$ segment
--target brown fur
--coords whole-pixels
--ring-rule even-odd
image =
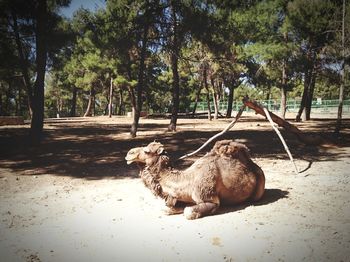
[[[183,171],[179,171],[174,169],[169,166],[169,158],[164,155],[164,147],[161,143],[153,142],[146,147],[140,147],[132,149],[128,152],[126,159],[129,164],[133,162],[139,163],[141,168],[140,175],[146,187],[150,189],[153,194],[165,199],[169,214],[173,214],[183,212],[188,219],[193,219],[215,213],[220,203],[233,204],[238,204],[248,200],[258,201],[264,193],[265,179],[263,171],[251,160],[248,149],[245,145],[229,140],[217,141],[211,151],[204,156],[193,163],[190,167]],[[192,206],[187,206],[184,210],[176,206],[180,202],[192,204]]]

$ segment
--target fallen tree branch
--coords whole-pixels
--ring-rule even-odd
[[[269,121],[272,127],[275,131],[279,137],[289,157],[291,161],[294,166],[294,167],[296,174],[299,174],[298,168],[297,167],[292,156],[288,147],[282,135],[271,118],[269,111],[264,107],[263,108],[264,112],[267,117],[268,121]]]
[[[310,145],[316,145],[329,144],[330,142],[325,140],[324,138],[318,135],[311,135],[303,134],[302,131],[297,128],[297,127],[293,125],[281,118],[269,111],[271,118],[278,126],[282,127],[287,131],[292,133],[296,136],[298,140],[305,144]],[[244,105],[254,110],[256,113],[261,115],[267,117],[262,106],[261,106],[255,101],[250,100],[249,97],[245,97],[243,100]]]
[[[242,114],[246,106],[244,105],[242,105],[242,106],[239,110],[235,118],[224,130],[217,134],[213,136],[209,139],[199,148],[193,152],[185,155],[179,158],[178,160],[181,160],[188,157],[193,155],[199,152],[200,151],[212,141],[225,133],[234,126],[234,125],[238,120],[239,118]]]

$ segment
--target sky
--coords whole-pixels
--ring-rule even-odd
[[[60,13],[69,18],[71,18],[74,12],[81,7],[88,9],[89,9],[92,11],[93,11],[98,8],[101,8],[105,6],[105,1],[103,0],[72,0],[70,5],[68,6],[70,7],[62,8],[61,7]]]

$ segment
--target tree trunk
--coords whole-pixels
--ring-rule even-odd
[[[16,115],[23,116],[24,116],[24,112],[26,107],[24,107],[24,96],[25,90],[22,89],[26,86],[23,86],[21,82],[21,81],[19,81],[17,82],[18,90],[17,104],[18,108],[16,114]]]
[[[313,51],[309,51],[308,56],[308,67],[307,65],[304,71],[304,88],[303,92],[302,99],[298,113],[296,117],[297,122],[301,121],[301,117],[303,117],[302,121],[303,120],[310,120],[311,106],[313,95],[315,85],[316,73],[316,69],[315,67],[317,54]]]
[[[296,121],[299,122],[301,121],[301,117],[306,105],[307,96],[310,79],[309,81],[309,73],[307,72],[305,72],[304,81],[304,87],[303,91],[302,98],[298,112],[296,117]]]
[[[344,69],[342,69],[342,82],[340,86],[339,93],[339,102],[338,106],[337,119],[335,131],[336,134],[339,134],[341,128],[342,122],[342,113],[343,109],[344,93],[344,85],[345,79],[344,74]],[[344,68],[344,65],[343,66]]]
[[[207,88],[207,100],[208,114],[208,120],[210,120],[211,122],[212,118],[211,111],[210,96],[209,90]]]
[[[130,96],[131,106],[132,112],[132,116],[133,118],[136,110],[136,96],[134,90],[130,85],[128,88],[128,91]]]
[[[10,95],[11,89],[11,85],[9,81],[8,83],[8,87],[5,93],[5,104],[4,109],[5,115],[9,116],[10,114],[10,99],[11,99]]]
[[[287,66],[286,59],[283,59],[282,72],[281,90],[281,99],[280,114],[282,119],[285,119],[286,112],[287,96]]]
[[[229,86],[228,103],[227,111],[226,114],[226,118],[230,118],[232,114],[233,103],[234,93],[234,86],[233,84]]]
[[[95,96],[96,92],[95,94],[95,90],[92,91],[94,91],[92,96],[91,107],[91,116],[95,116],[96,114],[96,109]]]
[[[207,99],[208,115],[208,120],[212,120],[211,112],[210,97],[210,93],[207,81],[207,67],[205,67],[203,73],[203,79],[205,88],[207,92],[207,96],[206,94]]]
[[[148,33],[149,25],[145,22],[142,41],[142,45],[140,53],[140,59],[138,76],[137,93],[137,100],[134,107],[133,108],[133,121],[131,127],[130,133],[131,137],[136,137],[136,135],[138,127],[140,115],[140,113],[142,109],[142,96],[144,84],[144,79],[145,63],[147,47],[148,37]]]
[[[316,74],[313,70],[311,77],[308,94],[307,97],[305,108],[305,120],[310,120],[311,118],[311,111],[313,96],[315,87],[316,75]]]
[[[119,88],[119,105],[117,114],[120,115],[124,114],[124,103],[123,96],[123,92],[122,88]]]
[[[192,117],[194,117],[197,107],[200,96],[201,91],[203,87],[203,82],[201,82],[201,83],[197,90],[195,101],[194,107],[192,113]]]
[[[93,116],[95,114],[91,111],[93,111],[94,97],[95,94],[93,86],[91,86],[90,90],[88,103],[87,108],[85,112],[83,117]]]
[[[134,116],[136,109],[136,97],[134,89],[131,85],[128,85],[127,90],[129,94],[130,98],[132,118],[134,118]],[[129,81],[132,81],[131,63],[130,61],[129,61],[127,68],[127,73]]]
[[[287,107],[287,92],[286,88],[282,86],[281,91],[281,102],[280,115],[282,119],[286,119],[285,118]]]
[[[30,113],[28,110],[28,101],[26,92],[25,88],[26,88],[22,81],[18,84],[22,85],[20,99],[20,108],[19,112],[20,116],[25,116],[27,111]]]
[[[76,115],[76,110],[77,94],[77,89],[74,85],[73,89],[72,98],[72,103],[71,107],[70,114],[71,117],[75,117]]]
[[[2,92],[0,92],[0,116],[3,116],[3,105],[2,98],[3,100],[2,96]],[[0,82],[0,91],[2,86],[2,85]]]
[[[266,97],[265,101],[266,100],[269,101],[271,96],[271,86],[268,86]]]
[[[31,128],[30,132],[32,141],[35,144],[39,143],[42,138],[43,127],[44,113],[44,85],[46,66],[46,58],[47,54],[46,39],[47,12],[47,5],[46,0],[38,0],[37,14],[36,25],[36,71],[37,75],[34,87],[33,108],[33,114],[31,124]]]
[[[27,108],[28,112],[30,118],[32,118],[33,111],[32,108],[33,100],[33,96],[28,92],[31,92],[32,89],[28,87],[25,81],[25,79],[23,76],[22,80],[23,78],[23,84],[26,89],[25,100],[26,98],[25,107]]]
[[[178,64],[178,54],[172,53],[171,57],[171,61],[173,77],[173,81],[172,85],[173,91],[172,97],[173,99],[172,112],[171,119],[170,123],[168,127],[168,131],[176,131],[176,127],[178,114],[179,106],[179,83]]]
[[[90,93],[89,98],[87,108],[83,116],[84,117],[91,116],[90,114],[92,101],[92,97]]]
[[[56,100],[56,117],[59,118],[60,118],[60,100],[59,96]]]
[[[285,119],[286,112],[287,108],[287,84],[288,80],[287,71],[287,58],[283,58],[282,70],[281,93],[281,97],[280,114],[282,119]],[[288,33],[286,32],[284,32],[283,36],[285,45],[286,45],[287,48],[288,40]]]
[[[110,83],[109,98],[108,111],[108,115],[110,119],[112,115],[112,107],[113,91],[113,78],[111,77]]]
[[[173,23],[173,37],[172,41],[171,60],[171,67],[173,76],[172,91],[173,92],[172,97],[173,102],[171,119],[170,123],[168,127],[168,131],[176,131],[176,127],[179,107],[179,85],[178,62],[179,50],[178,35],[177,24],[176,9],[174,5],[173,1],[171,1],[171,15]]]
[[[343,0],[342,19],[342,59],[341,78],[341,82],[339,90],[339,100],[337,118],[336,126],[335,131],[336,134],[339,134],[341,128],[342,122],[342,118],[343,106],[344,96],[345,76],[345,11],[346,7],[345,0]]]
[[[18,85],[18,93],[16,97],[15,95],[15,116],[18,116],[19,111],[20,103],[21,92],[20,85]]]
[[[303,119],[302,120],[307,120],[306,113],[307,104],[308,104],[310,97],[310,90],[312,83],[312,69],[308,69],[305,73],[304,82],[304,86],[302,98],[300,106],[296,119],[297,122],[301,121],[301,118],[303,115]],[[304,111],[304,115],[303,113]]]
[[[213,89],[213,96],[214,112],[214,118],[215,120],[218,119],[219,110],[218,107],[218,95],[216,90],[215,83],[213,78],[211,78],[211,82]]]
[[[103,115],[106,116],[108,113],[109,106],[109,101],[107,101],[108,103],[106,103],[106,105],[103,111]]]
[[[12,10],[11,9],[11,13],[13,21],[13,29],[15,37],[15,40],[19,57],[21,70],[23,75],[23,81],[25,86],[27,90],[28,104],[28,109],[30,117],[32,117],[33,113],[33,90],[31,80],[30,82],[29,69],[28,60],[24,53],[23,46],[20,37],[18,28],[17,17],[14,11]],[[46,65],[46,60],[45,63]]]

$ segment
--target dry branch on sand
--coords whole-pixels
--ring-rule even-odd
[[[219,133],[215,135],[209,139],[199,148],[193,152],[189,154],[187,154],[179,158],[179,160],[181,160],[188,157],[193,155],[199,152],[200,151],[212,141],[217,138],[224,134],[225,133],[233,127],[238,120],[239,118],[242,114],[245,108],[245,105],[243,105],[238,112],[235,118],[234,119],[224,130]]]
[[[300,173],[299,172],[291,153],[282,135],[277,128],[274,123],[282,127],[287,131],[293,133],[298,139],[300,141],[308,145],[321,145],[330,144],[330,142],[325,140],[324,138],[318,135],[310,135],[304,134],[295,126],[283,119],[274,114],[264,107],[260,105],[255,101],[248,98],[250,97],[245,97],[243,100],[243,104],[237,114],[235,118],[224,130],[207,140],[203,145],[193,152],[185,155],[178,159],[181,160],[197,153],[203,149],[207,145],[215,139],[219,137],[231,129],[238,120],[246,107],[253,109],[256,113],[266,117],[266,118],[270,123],[272,127],[277,134],[281,141],[283,145],[285,150],[289,157],[294,167],[296,174]]]
[[[275,125],[270,115],[269,111],[265,108],[263,108],[264,111],[272,127],[275,131],[279,137],[289,157],[291,161],[294,166],[294,171],[295,169],[296,174],[300,174],[299,173],[298,169],[295,163],[291,153],[282,135],[278,129]]]
[[[295,126],[291,124],[285,120],[279,117],[273,113],[269,111],[268,111],[273,121],[274,122],[285,129],[287,131],[295,135],[299,141],[300,141],[305,144],[310,145],[320,145],[329,144],[329,141],[327,141],[322,137],[318,135],[311,135],[305,134]],[[254,110],[256,113],[261,115],[267,117],[263,107],[253,100],[251,100],[247,97],[246,96],[243,100],[244,105]]]

